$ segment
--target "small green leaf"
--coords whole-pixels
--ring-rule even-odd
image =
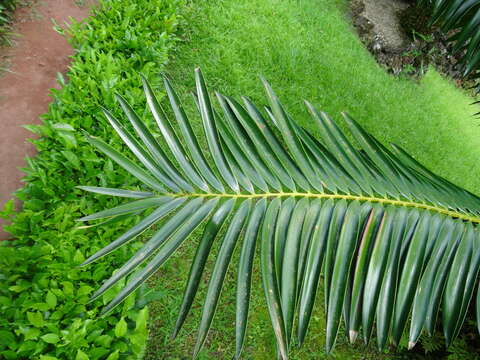
[[[0,296],[0,305],[9,306],[13,303],[12,302],[8,297],[4,296]]]
[[[147,308],[142,308],[138,313],[136,320],[136,325],[135,330],[140,330],[140,331],[145,328],[146,328],[148,316],[148,313]]]
[[[16,352],[19,353],[31,352],[35,350],[37,346],[37,343],[33,341],[25,341],[27,342],[23,342],[17,350],[16,348]],[[10,344],[10,348],[12,345],[13,344]]]
[[[7,346],[10,344],[15,343],[15,337],[10,331],[0,330],[0,345]]]
[[[58,360],[58,358],[56,357],[45,355],[41,355],[40,358],[40,360]]]
[[[93,289],[93,288],[87,285],[83,285],[85,286],[81,286],[77,291],[77,296],[81,296],[90,294]]]
[[[116,351],[110,354],[106,360],[118,360],[119,358],[119,350],[116,350]]]
[[[54,309],[56,307],[57,303],[57,297],[50,291],[48,291],[46,297],[46,302],[50,308],[50,309]]]
[[[18,285],[15,285],[8,288],[8,289],[13,292],[17,292],[18,293],[23,291],[24,289],[23,287]]]
[[[48,333],[48,334],[41,336],[41,339],[46,342],[50,344],[56,344],[60,339],[58,335],[53,333]]]
[[[108,335],[102,335],[94,339],[95,343],[107,348],[111,346],[110,345],[113,339],[114,338]]]
[[[115,333],[116,337],[122,337],[126,334],[127,330],[127,324],[124,319],[123,317],[122,317],[115,327]]]
[[[89,360],[89,356],[81,350],[79,349],[77,352],[75,360]]]
[[[43,318],[40,312],[27,312],[27,318],[32,325],[36,327],[42,327],[44,323]]]
[[[75,169],[80,170],[81,166],[80,160],[79,159],[73,152],[69,151],[62,151],[61,153],[63,154],[68,161]]]
[[[36,328],[29,328],[24,334],[24,341],[30,340],[34,340],[37,339],[40,334],[40,330],[39,330]]]
[[[63,291],[65,295],[69,296],[73,296],[74,294],[74,288],[72,283],[68,281],[63,281],[65,282],[62,282],[63,287]]]
[[[70,125],[71,124],[65,123],[56,123],[52,125],[53,128],[57,130],[68,131],[75,131],[75,128]]]
[[[76,264],[78,264],[82,263],[85,259],[84,255],[82,253],[78,248],[73,258],[73,262]]]

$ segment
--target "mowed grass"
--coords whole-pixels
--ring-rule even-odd
[[[168,67],[168,73],[180,93],[187,97],[185,105],[190,114],[195,113],[188,92],[194,89],[193,68],[200,66],[211,89],[233,96],[247,95],[260,105],[266,103],[259,75],[268,79],[288,110],[296,121],[316,132],[303,104],[305,98],[335,118],[342,126],[340,112],[345,110],[383,143],[396,143],[405,149],[427,167],[455,183],[475,193],[480,193],[480,121],[471,115],[479,110],[469,105],[473,100],[431,68],[420,82],[390,76],[379,66],[359,41],[348,20],[346,0],[196,0],[188,4],[184,15],[184,39]],[[151,283],[159,293],[160,299],[150,305],[152,327],[146,359],[187,359],[194,347],[196,332],[209,275],[208,270],[189,318],[178,338],[173,340],[168,336],[173,329],[180,304],[184,285],[199,235],[190,238],[177,254],[157,275]],[[215,320],[200,359],[231,359],[234,350],[235,282],[234,259],[227,277]],[[263,297],[257,259],[248,332],[244,353],[246,359],[275,359],[275,343]],[[307,341],[302,348],[292,350],[291,359],[324,359],[324,326],[323,295],[320,290]],[[345,336],[341,332],[333,357],[340,359],[377,359],[396,356],[377,353],[372,346],[348,345]],[[215,260],[215,252],[208,261],[210,270]],[[196,116],[196,131],[202,128]]]

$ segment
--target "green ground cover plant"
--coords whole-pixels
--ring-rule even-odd
[[[388,75],[375,61],[357,38],[347,18],[347,2],[342,0],[302,1],[199,1],[191,4],[184,16],[189,25],[182,37],[184,41],[178,48],[166,70],[179,94],[186,95],[195,88],[191,72],[196,65],[201,67],[211,89],[234,96],[249,95],[256,104],[264,104],[263,91],[256,75],[262,75],[269,80],[295,120],[318,135],[309,122],[301,100],[306,99],[333,116],[341,128],[345,128],[338,114],[346,110],[383,144],[393,142],[405,149],[424,165],[456,184],[476,193],[479,186],[480,129],[472,115],[471,99],[435,71],[430,69],[424,78],[417,82]],[[200,320],[201,302],[195,301],[183,329],[174,340],[170,339],[182,300],[184,280],[188,275],[190,262],[201,233],[192,240],[192,246],[184,246],[150,282],[161,299],[149,308],[151,316],[151,336],[146,358],[155,359],[160,350],[165,358],[181,358],[195,347],[196,326]],[[267,310],[263,303],[258,258],[254,264],[250,327],[245,344],[244,357],[248,359],[270,359],[275,356],[273,336]],[[210,359],[232,356],[233,324],[235,320],[235,287],[226,284],[218,308],[222,315],[215,318],[200,359]],[[316,359],[324,357],[325,320],[323,307],[317,306],[313,313],[311,337],[300,350],[292,350],[291,359]],[[334,354],[335,358],[401,358],[415,355],[380,354],[373,348],[357,344],[353,349],[346,346],[347,338],[344,333],[340,337]],[[192,115],[196,110],[193,102],[185,101],[184,105],[193,122],[194,131],[202,128],[200,122]],[[466,338],[454,343],[450,350],[456,354],[468,351],[470,345]],[[430,352],[443,348],[436,334],[433,340],[425,341],[425,350]],[[202,299],[206,293],[208,282],[201,281],[198,298]],[[237,279],[233,271],[226,274],[226,283],[231,284]],[[408,339],[402,339],[400,346],[406,348]],[[209,258],[206,269],[211,269],[213,262]],[[214,243],[212,259],[218,249]],[[441,350],[441,356],[448,356],[449,352]],[[471,325],[472,334],[477,330]],[[440,357],[436,352],[431,358]],[[320,290],[319,299],[324,296]]]
[[[52,90],[52,101],[41,125],[26,127],[41,137],[32,141],[38,150],[38,155],[28,160],[24,187],[15,193],[23,202],[23,209],[16,214],[13,210],[13,202],[9,202],[1,215],[14,221],[7,229],[16,240],[1,242],[0,250],[0,359],[109,359],[136,359],[142,356],[147,336],[146,324],[148,312],[145,306],[150,296],[146,290],[129,299],[128,303],[106,317],[99,318],[100,308],[114,293],[106,294],[96,302],[87,304],[90,295],[103,279],[132,254],[138,244],[117,254],[116,258],[100,262],[93,268],[84,270],[77,266],[92,252],[104,246],[116,236],[128,223],[120,223],[120,229],[79,228],[75,218],[107,206],[117,205],[118,201],[107,199],[98,200],[76,189],[77,181],[94,183],[100,186],[113,183],[121,187],[137,184],[124,171],[114,168],[111,162],[105,163],[92,149],[81,134],[82,129],[102,137],[111,138],[112,130],[108,127],[99,106],[113,106],[113,89],[120,91],[131,99],[138,99],[142,91],[139,82],[139,72],[151,79],[167,62],[169,53],[176,42],[177,11],[181,3],[175,0],[135,1],[115,1],[101,0],[93,11],[93,16],[84,24],[74,23],[67,32],[71,35],[70,41],[76,50],[66,80],[59,74],[60,90]],[[122,145],[117,142],[113,145],[120,149]]]

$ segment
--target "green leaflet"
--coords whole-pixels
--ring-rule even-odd
[[[301,345],[305,338],[314,305],[322,264],[328,233],[329,226],[334,206],[333,201],[330,200],[322,204],[318,220],[313,233],[307,256],[305,268],[305,273],[301,290],[301,294],[299,299],[298,314],[298,321],[297,340]]]
[[[299,262],[299,258],[301,243],[301,230],[303,226],[303,222],[309,205],[309,200],[305,198],[298,201],[292,212],[286,238],[285,239],[280,277],[280,282],[282,285],[280,289],[281,302],[283,314],[285,320],[287,341],[289,342],[292,335],[294,318],[297,300],[297,296],[299,285],[297,281]]]
[[[399,265],[401,253],[401,244],[410,240],[406,238],[410,235],[406,229],[408,212],[404,209],[399,209],[396,215],[395,222],[393,226],[390,249],[389,249],[387,262],[380,291],[376,312],[377,338],[377,345],[379,349],[383,349],[387,341],[391,328],[391,322],[395,308],[398,274],[400,270]]]
[[[199,188],[204,191],[208,191],[209,187],[196,171],[182,145],[181,144],[170,123],[164,114],[150,86],[144,77],[142,75],[142,81],[147,100],[148,105],[164,138],[166,141],[175,158],[188,178]],[[137,125],[140,131],[144,132],[146,137],[148,137],[148,131],[147,133],[139,120],[139,125]],[[155,140],[149,138],[149,140],[155,149],[157,148],[157,144]],[[171,91],[168,91],[169,96],[172,97]],[[137,123],[137,118],[135,117],[132,119]],[[168,80],[165,79],[166,85],[168,86]]]
[[[278,280],[279,284],[279,289],[281,289],[281,283],[283,261],[285,254],[285,245],[287,237],[289,227],[292,215],[295,205],[295,199],[289,198],[283,202],[280,211],[278,215],[278,224],[275,229],[275,234],[274,232],[275,240],[274,246],[275,262],[276,276]]]
[[[204,342],[211,324],[215,312],[225,276],[235,247],[240,233],[248,217],[251,205],[251,201],[247,200],[241,204],[238,210],[233,217],[225,235],[224,239],[217,258],[209,284],[205,304],[203,310],[193,357],[197,356]]]
[[[218,208],[205,227],[204,232],[193,261],[192,264],[181,307],[172,337],[176,337],[185,320],[193,302],[195,294],[196,294],[207,258],[216,236],[235,205],[235,200],[231,199],[223,204]]]
[[[355,267],[353,273],[353,277],[351,295],[350,312],[351,316],[349,324],[349,339],[351,343],[355,342],[358,336],[358,334],[362,317],[361,308],[366,276],[368,269],[367,265],[370,259],[375,238],[379,227],[383,220],[384,213],[380,206],[375,206],[370,213],[359,240],[358,249],[356,256]]]
[[[87,141],[108,156],[135,177],[153,189],[162,193],[166,191],[165,187],[156,179],[148,174],[144,169],[134,163],[129,159],[104,142],[96,138],[87,135]]]
[[[259,174],[265,179],[264,182],[267,183],[277,191],[282,191],[281,181],[287,188],[294,185],[289,177],[279,170],[281,168],[278,164],[275,153],[269,148],[267,144],[256,136],[249,136],[241,127],[233,112],[225,99],[221,96],[217,95],[221,107],[225,115],[225,120],[228,125],[229,132],[235,137],[238,145],[255,168]]]
[[[297,281],[299,288],[297,292],[297,304],[301,293],[301,288],[303,285],[303,280],[305,276],[305,271],[309,249],[310,248],[312,239],[315,232],[315,228],[318,226],[317,224],[322,204],[321,200],[315,198],[311,203],[306,213],[303,225],[301,232],[300,244],[300,248],[298,258],[298,262]]]
[[[371,258],[368,264],[367,274],[364,287],[362,311],[362,319],[363,335],[365,342],[369,341],[371,335],[381,284],[387,261],[387,257],[384,255],[388,253],[390,247],[389,240],[395,216],[395,210],[391,208],[386,208],[380,227],[376,236]]]
[[[224,188],[222,184],[215,176],[207,164],[199,145],[184,111],[181,105],[177,95],[167,78],[164,78],[164,83],[170,102],[170,104],[174,112],[176,120],[180,127],[182,135],[191,156],[197,168],[202,175],[217,191],[223,192]],[[159,117],[159,107],[155,106],[154,105],[152,113],[156,119]],[[149,97],[147,93],[147,100]],[[158,123],[161,120],[157,120]]]
[[[105,210],[77,219],[77,221],[88,221],[106,218],[121,215],[130,213],[162,205],[168,203],[173,199],[163,196],[161,197],[151,197],[134,201],[124,204],[115,207],[107,210]]]
[[[414,293],[416,287],[423,269],[424,263],[426,242],[428,234],[430,215],[428,212],[424,212],[418,222],[409,247],[400,277],[395,304],[395,310],[392,331],[393,342],[398,344],[404,329],[413,299]]]
[[[120,104],[124,112],[134,128],[139,137],[145,145],[149,153],[155,160],[159,166],[167,175],[176,186],[185,191],[193,192],[194,188],[186,181],[185,181],[178,171],[174,167],[174,166],[167,157],[157,141],[146,126],[127,102],[120,95],[116,95],[117,100]]]
[[[460,223],[456,222],[455,227],[452,231],[453,235],[448,245],[447,249],[442,258],[434,280],[431,293],[429,297],[425,318],[425,326],[429,334],[433,334],[440,304],[440,301],[444,291],[446,281],[451,265],[464,231]]]
[[[117,249],[124,244],[137,236],[172,211],[179,207],[186,199],[181,198],[176,199],[172,199],[168,202],[161,205],[153,212],[108,245],[90,257],[81,264],[82,266],[86,265],[111,252]]]
[[[325,262],[324,266],[325,292],[325,305],[328,310],[329,299],[331,286],[331,282],[337,247],[342,225],[344,220],[345,213],[348,206],[348,203],[345,201],[340,201],[335,204],[335,207],[332,215],[331,222],[328,224],[329,228],[327,241],[326,245]]]
[[[141,249],[121,267],[118,271],[113,274],[111,278],[104,282],[100,288],[93,294],[90,301],[94,300],[101,295],[118,281],[132,271],[139,265],[145,261],[152,255],[154,251],[160,247],[177,229],[181,225],[188,221],[189,216],[197,210],[199,209],[204,199],[194,199],[186,204],[186,205],[163,225]]]
[[[442,227],[435,242],[435,246],[432,254],[425,268],[425,270],[416,292],[413,306],[409,340],[409,346],[412,347],[418,339],[424,326],[425,320],[427,314],[428,306],[434,284],[434,280],[438,273],[442,259],[449,246],[454,238],[453,230],[454,231],[455,224],[452,220],[448,219],[443,222]]]
[[[358,202],[353,202],[346,211],[342,228],[340,232],[335,260],[330,287],[327,311],[327,329],[326,342],[327,352],[330,352],[335,342],[339,326],[342,309],[344,302],[347,284],[349,280],[349,272],[357,242],[356,240],[359,229],[359,223],[364,219],[359,219],[359,209],[360,207]]]
[[[198,209],[195,214],[188,218],[170,238],[164,244],[153,259],[138,273],[134,275],[134,276],[112,301],[106,306],[102,312],[104,314],[111,310],[128,296],[154,273],[176,250],[188,236],[200,223],[206,219],[217,203],[218,199],[212,199],[203,204]]]
[[[109,188],[100,187],[84,186],[78,186],[76,187],[82,190],[100,194],[114,196],[130,198],[147,198],[155,195],[151,192],[146,192],[126,190],[121,189]]]
[[[262,199],[256,204],[248,221],[245,232],[244,241],[241,252],[238,267],[237,289],[236,308],[236,349],[235,356],[237,359],[240,357],[247,327],[252,272],[256,243],[262,220],[266,211],[266,200]]]
[[[288,349],[284,323],[280,301],[280,296],[275,269],[274,242],[273,233],[277,223],[277,218],[281,202],[277,197],[269,204],[262,228],[261,239],[262,243],[261,252],[261,264],[263,285],[267,304],[273,328],[277,341],[280,358],[284,360],[288,358]]]
[[[200,113],[203,121],[204,129],[209,148],[212,154],[213,160],[222,178],[234,192],[239,192],[238,182],[232,175],[230,170],[227,165],[223,154],[220,148],[214,117],[214,115],[210,100],[200,68],[195,69],[196,87],[199,103]]]
[[[466,230],[460,243],[455,257],[452,263],[450,272],[447,280],[443,298],[442,311],[442,315],[444,334],[448,346],[453,339],[456,326],[459,320],[462,306],[462,300],[468,278],[466,275],[468,274],[471,262],[475,262],[474,257],[479,256],[473,253],[474,249],[475,231],[470,225]]]

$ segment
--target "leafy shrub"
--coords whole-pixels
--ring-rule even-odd
[[[10,19],[10,14],[16,7],[18,3],[18,0],[4,0],[0,1],[0,26],[1,26],[7,23]]]
[[[169,52],[176,42],[175,33],[178,23],[176,15],[180,2],[175,0],[108,1],[102,0],[86,24],[74,23],[70,29],[72,45],[76,50],[68,75],[68,83],[60,76],[61,90],[52,90],[53,99],[42,125],[26,127],[41,136],[33,141],[38,150],[38,156],[28,160],[26,186],[15,193],[23,202],[23,210],[14,214],[11,201],[1,214],[14,222],[7,228],[16,240],[0,244],[0,358],[57,359],[101,359],[136,358],[140,356],[146,340],[147,296],[140,295],[129,299],[128,304],[103,318],[99,318],[98,307],[112,296],[107,294],[97,302],[87,305],[88,298],[104,277],[130,256],[135,247],[124,251],[90,269],[85,270],[78,267],[89,252],[100,249],[115,237],[118,230],[78,229],[75,218],[107,206],[117,205],[117,201],[109,199],[98,201],[74,188],[77,182],[123,186],[137,185],[124,171],[114,169],[111,162],[105,163],[88,145],[78,129],[82,129],[105,138],[112,138],[112,131],[101,114],[99,104],[112,107],[113,101],[112,93],[114,89],[137,99],[140,93],[138,72],[142,73],[155,83],[155,75],[167,61]],[[113,144],[121,149],[122,144]]]
[[[89,296],[96,284],[113,264],[104,263],[92,272],[81,271],[77,265],[83,258],[82,251],[86,251],[77,242],[91,243],[87,237],[67,232],[47,230],[44,237],[39,237],[31,246],[19,245],[0,247],[0,253],[3,279],[0,291],[0,306],[2,310],[2,319],[0,325],[0,353],[5,359],[26,358],[57,359],[70,358],[87,359],[116,358],[120,355],[137,354],[142,352],[147,336],[146,330],[147,308],[129,310],[133,305],[134,298],[119,311],[106,318],[96,319],[99,311],[94,307],[86,306]]]

